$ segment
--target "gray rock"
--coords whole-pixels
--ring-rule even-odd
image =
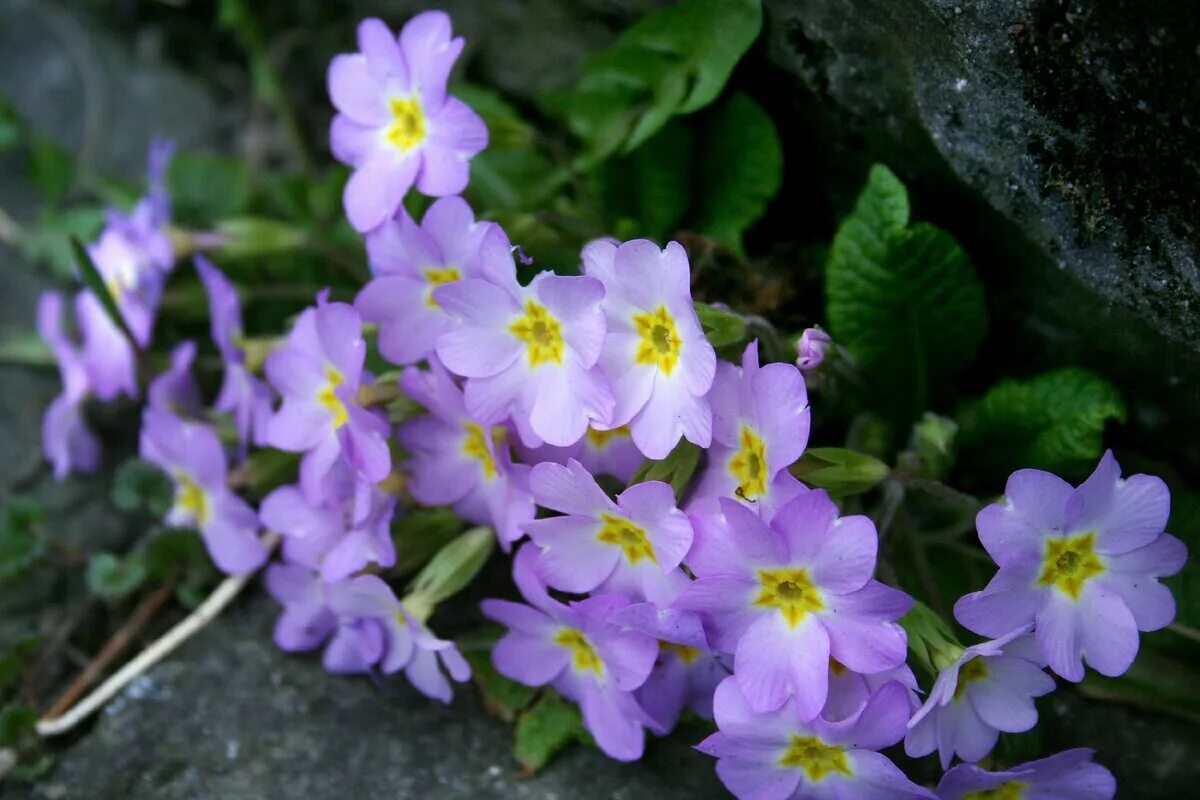
[[[486,716],[469,689],[461,689],[449,707],[427,699],[399,679],[380,689],[367,680],[329,677],[315,658],[284,655],[270,640],[275,607],[255,586],[251,598],[228,612],[166,662],[138,680],[104,710],[92,730],[62,755],[56,769],[36,786],[21,790],[27,798],[89,798],[93,800],[199,800],[203,798],[311,798],[614,798],[701,798],[722,794],[710,761],[677,737],[650,743],[646,759],[634,765],[611,761],[593,748],[573,747],[530,780],[520,780],[511,752],[512,728]]]
[[[828,125],[832,168],[860,172],[853,151],[863,146],[911,180],[922,211],[962,239],[983,271],[999,338],[996,357],[1035,367],[1076,361],[1097,369],[1118,383],[1134,402],[1135,437],[1156,436],[1159,451],[1198,462],[1200,443],[1191,435],[1200,416],[1200,283],[1196,259],[1200,230],[1200,92],[1200,16],[1189,0],[1082,2],[1078,0],[1020,0],[1016,2],[939,0],[766,0],[770,59],[798,78],[801,100]]]

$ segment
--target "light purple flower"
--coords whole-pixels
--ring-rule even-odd
[[[175,485],[174,503],[166,518],[167,524],[198,530],[214,563],[225,573],[241,574],[253,571],[265,563],[267,552],[257,535],[259,528],[258,517],[250,506],[226,487],[226,459],[219,440],[212,428],[202,423],[186,422],[167,412],[150,408],[144,411],[139,451],[142,458],[158,466],[171,477]]]
[[[436,287],[467,278],[485,278],[494,273],[516,276],[510,243],[501,228],[493,223],[476,222],[469,206],[461,197],[446,197],[436,201],[429,207],[420,226],[402,209],[396,218],[386,222],[366,236],[369,259],[377,276],[358,294],[355,304],[365,321],[379,324],[379,352],[391,362],[402,365],[416,364],[434,352],[439,336],[453,326],[453,322],[432,297]]]
[[[100,465],[100,443],[88,427],[83,412],[83,405],[90,393],[87,372],[82,355],[62,329],[62,296],[55,292],[45,292],[40,297],[37,312],[37,327],[40,336],[50,347],[55,356],[63,386],[62,392],[48,406],[43,417],[42,434],[43,453],[53,466],[55,479],[61,480],[73,471],[92,472]]]
[[[342,627],[326,651],[326,663],[356,665],[355,656],[377,666],[384,675],[403,671],[409,682],[427,696],[449,704],[453,693],[449,678],[461,683],[471,678],[470,667],[453,642],[436,638],[423,623],[408,611],[386,583],[376,575],[364,575],[329,585],[330,606],[342,621]],[[347,652],[343,655],[334,649],[343,647]]]
[[[327,586],[318,572],[302,565],[289,563],[285,564],[273,563],[265,571],[264,582],[269,594],[285,608],[274,625],[273,639],[284,652],[306,652],[316,649],[334,633],[338,626],[337,616],[329,606]]]
[[[644,745],[643,727],[656,724],[640,706],[632,693],[647,680],[659,649],[654,638],[612,625],[608,619],[629,602],[618,595],[599,595],[564,606],[542,592],[529,592],[527,581],[517,581],[532,606],[501,600],[485,600],[481,606],[486,617],[506,625],[510,631],[493,647],[492,660],[499,672],[513,680],[531,686],[551,685],[565,697],[579,704],[585,724],[607,756],[627,762],[641,757]],[[514,575],[520,574],[515,563]]]
[[[909,711],[903,687],[893,681],[878,689],[854,715],[837,723],[818,718],[806,721],[792,700],[773,712],[757,713],[746,701],[735,678],[730,677],[715,690],[714,711],[719,730],[697,746],[700,751],[718,758],[717,773],[728,790],[741,800],[898,800],[934,797],[930,792],[913,783],[885,756],[878,752],[902,738]]]
[[[235,288],[221,272],[205,258],[196,256],[195,265],[209,298],[211,325],[211,337],[221,356],[224,368],[223,381],[214,406],[217,411],[232,414],[244,453],[250,443],[261,446],[266,444],[265,432],[272,410],[274,395],[270,388],[247,369],[243,350],[239,342],[243,335],[241,304]]]
[[[594,475],[606,474],[627,485],[646,459],[632,439],[631,432],[627,425],[609,430],[601,430],[590,426],[585,434],[575,445],[564,447],[545,445],[538,447],[525,447],[517,436],[512,443],[520,460],[524,463],[532,465],[547,461],[565,465],[573,457]]]
[[[85,290],[77,293],[75,299],[75,316],[82,342],[82,358],[89,386],[94,396],[101,401],[109,401],[121,395],[134,397],[138,395],[136,354],[133,347],[109,317],[100,302],[91,292]]]
[[[711,719],[714,690],[730,673],[719,656],[706,648],[681,644],[660,639],[658,657],[645,683],[634,694],[644,711],[655,723],[655,732],[668,733],[674,729],[684,709],[690,709],[702,718]]]
[[[910,721],[904,749],[911,757],[924,756],[937,749],[943,769],[948,768],[956,752],[964,761],[979,761],[994,749],[1000,731],[1018,733],[1031,729],[1037,723],[1037,710],[1033,700],[1054,690],[1055,680],[1043,671],[1033,638],[1028,635],[1032,626],[1026,626],[1001,638],[969,647],[952,663],[942,669],[925,703]]]
[[[711,496],[734,497],[744,502],[753,503],[767,493],[773,479],[801,456],[807,444],[810,427],[810,412],[804,378],[793,364],[774,363],[759,367],[757,342],[753,342],[745,349],[741,369],[722,361],[718,366],[709,399],[713,413],[713,444],[708,456],[708,466],[694,493],[695,497]]]
[[[430,371],[424,372],[412,367],[406,369],[401,376],[401,387],[409,397],[425,406],[430,413],[407,420],[398,427],[397,438],[412,457],[406,468],[410,479],[408,490],[418,502],[429,505],[452,505],[460,516],[473,523],[492,525],[505,549],[522,536],[521,524],[534,518],[535,508],[528,486],[528,467],[512,463],[505,439],[508,430],[481,422],[467,413],[462,392],[435,356],[430,358]]]
[[[267,441],[278,449],[305,453],[300,470],[301,485],[312,502],[321,503],[329,494],[326,478],[343,454],[362,481],[376,483],[390,474],[391,462],[387,440],[390,430],[385,420],[359,405],[357,394],[362,381],[366,347],[362,337],[361,320],[353,308],[343,303],[326,302],[323,295],[315,308],[306,309],[297,320],[284,346],[272,352],[265,362],[266,376],[283,397],[282,407],[268,420]]]
[[[618,245],[606,239],[587,244],[582,255],[585,273],[602,281],[605,291],[603,305],[608,330],[599,364],[613,385],[616,402],[610,426],[630,425],[633,440],[646,458],[665,459],[682,436],[702,447],[709,447],[712,434],[712,414],[706,396],[713,382],[716,358],[697,317],[690,293],[690,268],[685,250],[675,241],[662,250],[649,240],[635,240]]]
[[[1090,477],[1076,489],[1049,472],[1027,469],[1014,472],[1008,480],[1004,502],[990,505],[980,512],[976,520],[981,542],[1000,568],[984,590],[966,595],[955,605],[955,616],[966,628],[985,636],[997,637],[1033,622],[1042,655],[1055,673],[1076,683],[1084,676],[1083,660],[1106,677],[1123,674],[1135,658],[1139,644],[1138,631],[1160,630],[1173,620],[1176,606],[1170,591],[1157,580],[1180,571],[1187,557],[1184,544],[1163,531],[1169,515],[1169,490],[1160,478],[1139,474],[1122,480],[1118,463],[1109,450]]]
[[[395,511],[395,498],[372,488],[367,496],[366,509],[358,509],[358,499],[352,497],[340,502],[333,501],[318,505],[313,505],[298,486],[281,486],[262,499],[260,518],[264,526],[283,535],[283,553],[289,562],[319,570],[324,581],[333,582],[351,575],[371,564],[386,568],[395,565],[396,555],[390,527]]]
[[[823,361],[832,342],[831,336],[820,327],[811,327],[803,331],[797,342],[797,348],[798,356],[796,362],[798,368],[805,372],[817,369]]]
[[[705,613],[711,618],[711,641],[719,651],[735,653],[734,676],[751,706],[766,712],[778,708],[790,697],[796,697],[796,711],[809,720],[819,714],[827,700],[831,657],[856,672],[871,673],[894,668],[905,660],[906,636],[895,622],[913,602],[906,594],[870,579],[876,562],[877,538],[873,523],[865,516],[838,517],[837,507],[823,490],[804,493],[780,509],[769,526],[752,511],[729,498],[721,498],[718,513],[692,515],[696,540],[685,562],[697,578],[675,601],[675,607]]]
[[[147,391],[149,407],[168,412],[184,418],[197,418],[203,410],[203,404],[200,388],[191,371],[196,352],[195,343],[189,340],[179,343],[171,353],[169,369],[152,380]]]
[[[665,605],[675,598],[689,579],[677,568],[693,543],[693,529],[688,517],[676,507],[672,487],[656,480],[632,485],[612,501],[580,463],[572,459],[564,466],[548,462],[536,465],[531,472],[530,485],[536,504],[563,514],[527,522],[522,527],[541,550],[538,571],[550,587],[572,593],[596,592],[621,594],[633,600],[646,600]]]
[[[831,659],[830,670],[829,691],[826,703],[821,712],[821,717],[829,721],[838,721],[849,717],[856,713],[875,691],[889,683],[896,683],[904,689],[909,703],[910,713],[914,713],[922,706],[918,695],[919,687],[915,676],[906,663],[891,669],[873,673],[858,673]]]
[[[359,53],[336,55],[328,71],[328,92],[338,112],[331,125],[331,148],[335,157],[355,169],[344,191],[344,206],[351,225],[360,232],[370,231],[394,215],[411,185],[426,195],[441,197],[460,193],[468,184],[469,159],[487,146],[488,132],[481,118],[464,103],[446,94],[448,75],[463,46],[462,38],[451,38],[451,20],[443,11],[429,11],[410,18],[396,38],[380,19],[365,19],[358,27]]]
[[[1089,749],[1080,748],[1065,751],[1050,757],[1023,764],[1002,772],[988,772],[973,764],[960,764],[945,774],[937,788],[937,800],[974,800],[978,798],[995,798],[1001,800],[1110,800],[1116,794],[1116,783],[1109,769],[1091,762],[1094,752]]]
[[[510,415],[522,440],[528,447],[544,443],[565,447],[578,441],[593,422],[607,426],[614,406],[613,393],[597,364],[606,331],[601,304],[605,289],[598,279],[578,276],[563,277],[543,271],[526,287],[519,286],[514,278],[491,277],[500,283],[471,279],[438,287],[433,297],[460,325],[440,337],[436,354],[450,371],[467,378],[465,393],[467,411],[473,418],[498,424]]]

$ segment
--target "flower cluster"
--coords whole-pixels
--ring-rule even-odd
[[[1087,663],[1106,676],[1124,673],[1138,649],[1138,632],[1162,628],[1174,617],[1173,599],[1157,579],[1179,570],[1187,553],[1164,529],[1170,501],[1163,481],[1142,474],[1123,479],[1111,452],[1079,488],[1036,469],[1012,474],[1003,500],[978,513],[979,538],[1000,569],[985,590],[961,598],[954,611],[963,626],[992,640],[966,647],[949,643],[935,654],[936,679],[922,705],[902,622],[914,599],[875,578],[881,543],[872,519],[843,511],[826,491],[803,485],[790,470],[807,448],[811,424],[808,382],[832,343],[817,327],[799,338],[797,363],[764,363],[753,340],[737,364],[718,359],[693,305],[688,254],[678,242],[594,240],[581,251],[578,274],[538,273],[522,284],[509,237],[499,224],[478,219],[464,198],[470,159],[488,143],[482,119],[446,91],[449,72],[463,46],[443,12],[413,17],[396,36],[378,19],[360,24],[357,53],[337,56],[329,68],[333,153],[355,169],[345,189],[345,215],[363,236],[373,277],[349,303],[321,292],[265,357],[262,379],[248,353],[237,289],[212,262],[194,261],[212,309],[211,337],[225,376],[211,409],[192,374],[196,343],[180,343],[167,370],[148,383],[140,455],[167,473],[176,489],[168,523],[197,530],[222,571],[247,574],[267,563],[264,528],[282,539],[279,560],[265,568],[267,590],[283,606],[274,637],[284,651],[323,650],[324,667],[337,674],[403,673],[418,690],[445,702],[471,671],[458,649],[425,626],[439,595],[421,584],[400,599],[386,580],[398,559],[392,523],[414,506],[451,506],[460,518],[488,528],[512,559],[513,578],[524,602],[489,598],[482,613],[507,628],[491,654],[499,673],[529,686],[549,686],[576,704],[601,750],[617,760],[642,757],[646,731],[665,736],[689,708],[718,728],[699,745],[731,792],[744,798],[957,798],[1035,796],[1112,797],[1112,776],[1079,750],[993,774],[964,764],[948,771],[935,793],[912,782],[882,751],[903,740],[908,754],[976,762],[992,751],[999,733],[1029,730],[1037,721],[1034,699],[1055,689],[1054,674],[1078,682]],[[47,294],[39,309],[39,329],[59,360],[65,390],[46,413],[45,450],[58,475],[98,465],[99,447],[80,410],[85,399],[138,395],[138,350],[148,345],[164,277],[174,267],[161,174],[168,148],[152,152],[151,192],[129,217],[116,215],[90,253],[132,336],[128,338],[87,290],[75,298],[81,345],[62,332],[62,298]],[[266,446],[299,456],[298,477],[266,494],[257,512],[231,489],[229,465]],[[702,448],[702,471],[684,486],[637,478],[643,464]],[[401,204],[411,187],[435,198],[418,223]],[[367,368],[370,345],[396,370],[375,374]]]

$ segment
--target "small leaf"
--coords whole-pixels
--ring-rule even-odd
[[[0,363],[12,364],[26,366],[53,366],[56,362],[55,355],[47,343],[39,335],[32,333],[16,335],[0,341]]]
[[[61,279],[74,278],[76,272],[75,259],[70,237],[76,237],[83,241],[90,241],[97,237],[103,228],[105,216],[105,208],[98,206],[81,206],[60,210],[44,207],[39,211],[34,224],[25,227],[17,244],[23,257],[30,261],[46,265]]]
[[[687,440],[681,440],[665,459],[644,461],[631,481],[630,485],[647,481],[660,481],[670,484],[677,499],[681,499],[699,464],[701,452],[700,448]]]
[[[123,335],[132,348],[137,352],[140,348],[117,304],[87,250],[77,238],[71,236],[70,240],[76,264],[83,282],[101,304],[107,316]]]
[[[168,475],[156,466],[140,459],[130,459],[123,463],[117,471],[112,487],[111,498],[115,507],[119,510],[127,512],[144,510],[158,517],[165,516],[173,504],[174,496],[174,483]]]
[[[888,465],[871,456],[842,448],[809,448],[797,462],[790,467],[791,473],[810,486],[826,490],[833,499],[868,491],[882,481],[890,472]]]
[[[476,527],[464,533],[439,550],[414,580],[410,596],[419,604],[425,604],[430,608],[454,595],[470,583],[486,562],[495,547],[495,534],[490,527]]]
[[[87,573],[87,583],[90,591],[103,598],[109,600],[121,598],[131,593],[141,586],[147,576],[147,569],[144,560],[135,554],[124,560],[114,554],[101,552],[94,555],[89,563]]]
[[[721,105],[709,120],[703,135],[701,181],[697,230],[730,247],[737,254],[742,254],[742,234],[761,217],[781,186],[783,171],[783,148],[772,119],[760,105],[744,93],[736,93]]]
[[[0,582],[7,582],[20,575],[40,557],[44,549],[44,541],[40,533],[40,527],[44,517],[44,510],[40,504],[28,498],[17,497],[10,500],[0,516]]]
[[[1080,368],[1065,368],[1045,373],[1025,381],[1007,379],[994,386],[982,399],[967,405],[959,416],[963,460],[991,475],[1001,475],[1023,467],[1040,468],[1068,476],[1079,476],[1091,468],[1102,453],[1102,438],[1105,426],[1111,420],[1124,421],[1126,412],[1122,397],[1115,387],[1094,373]]]
[[[479,691],[485,708],[488,713],[510,724],[522,710],[526,708],[537,694],[537,689],[513,681],[503,676],[495,669],[488,651],[473,651],[463,653],[472,667],[472,679]]]
[[[216,225],[216,231],[222,242],[214,249],[218,255],[233,258],[251,258],[291,252],[304,246],[308,240],[307,233],[293,225],[275,220],[255,217],[238,217],[223,220]]]
[[[554,755],[572,742],[586,742],[591,739],[583,724],[581,714],[576,706],[563,700],[555,693],[547,690],[529,710],[522,714],[517,724],[514,755],[528,775],[535,773],[547,764]]]
[[[36,711],[25,706],[17,705],[8,705],[0,709],[0,746],[18,751],[25,742],[36,736],[35,728],[38,717]]]
[[[195,531],[173,528],[164,528],[156,531],[149,537],[142,549],[141,557],[146,567],[148,577],[157,581],[164,581],[174,575],[185,573],[193,574],[211,572],[210,560],[202,540]]]
[[[898,621],[907,634],[909,649],[917,663],[929,674],[934,677],[948,664],[956,660],[962,652],[963,648],[948,625],[931,609],[920,601],[915,601],[913,607]]]
[[[746,322],[742,316],[726,309],[700,302],[695,302],[695,310],[707,337],[714,348],[721,348],[740,343],[746,338]]]
[[[392,533],[397,553],[397,562],[393,569],[399,575],[417,570],[428,562],[434,555],[462,532],[465,526],[462,520],[449,508],[419,509],[403,515],[397,515],[393,525]]]

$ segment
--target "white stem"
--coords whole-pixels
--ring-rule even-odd
[[[220,614],[238,594],[254,573],[228,577],[188,616],[155,641],[97,688],[61,715],[52,719],[38,720],[36,727],[37,733],[45,738],[65,734],[107,703],[132,681],[155,665]],[[264,538],[269,550],[278,539],[271,533]]]

